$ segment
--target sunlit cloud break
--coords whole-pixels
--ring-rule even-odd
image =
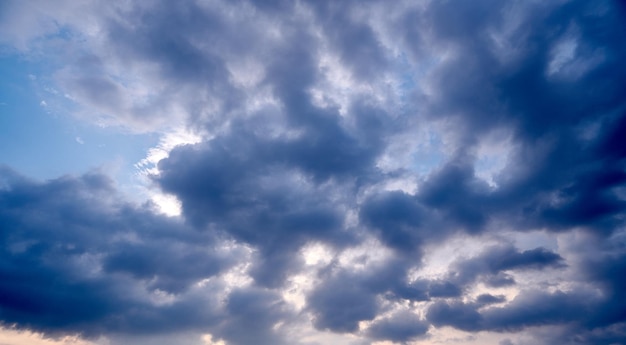
[[[238,0],[130,1],[10,0],[0,3],[0,311],[1,344],[61,344],[308,345],[471,344],[500,345],[561,344],[604,345],[626,344],[626,9],[624,1],[555,0],[551,1],[484,0],[372,1],[256,1]]]

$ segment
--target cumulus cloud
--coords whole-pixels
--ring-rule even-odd
[[[117,4],[94,0],[77,5],[65,0],[53,6],[44,1],[8,2],[1,6],[0,41],[6,54],[20,54],[46,66],[68,114],[80,121],[119,128],[130,133],[159,133],[162,145],[139,164],[155,195],[168,195],[180,205],[180,216],[161,216],[155,203],[136,204],[102,171],[35,182],[6,167],[0,171],[1,276],[0,322],[51,336],[76,334],[92,339],[103,337],[114,343],[139,342],[155,333],[192,342],[211,339],[229,344],[320,344],[332,338],[337,343],[388,341],[407,345],[432,337],[443,343],[454,341],[450,327],[492,344],[547,343],[616,344],[626,340],[624,239],[626,196],[626,89],[624,5],[617,1],[421,1],[389,3],[378,1],[181,1],[128,1]],[[429,255],[453,240],[468,243],[464,251],[434,263]],[[540,232],[551,243],[524,243],[519,236]],[[193,139],[168,142],[179,132],[194,133]],[[305,254],[314,245],[325,250]]]
[[[417,315],[407,312],[400,312],[388,318],[375,322],[368,330],[373,339],[383,340],[387,340],[400,343],[405,343],[412,340],[417,339],[425,334],[428,329],[428,323],[420,319]]]

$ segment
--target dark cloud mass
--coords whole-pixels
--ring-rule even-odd
[[[211,276],[231,265],[228,258],[211,249],[212,238],[198,233],[178,221],[155,215],[148,206],[139,207],[123,202],[108,178],[98,174],[89,174],[78,177],[64,177],[44,183],[30,181],[5,168],[0,176],[7,183],[0,193],[2,241],[1,292],[2,304],[1,314],[4,322],[52,333],[77,332],[93,336],[105,331],[122,330],[130,326],[138,332],[156,332],[181,326],[193,328],[205,322],[212,323],[213,314],[200,309],[193,311],[183,295],[175,304],[158,306],[151,303],[150,298],[169,291],[178,292],[182,287]],[[167,318],[178,314],[180,319],[169,322]],[[209,303],[209,298],[196,303]],[[185,326],[183,320],[192,321]],[[210,311],[212,304],[205,304]]]
[[[190,335],[199,344],[222,341],[226,344],[374,344],[384,341],[400,344],[454,343],[459,331],[483,344],[626,344],[626,8],[622,1],[341,1],[128,1],[116,4],[94,0],[79,6],[62,0],[53,8],[43,2],[0,4],[0,18],[18,18],[0,25],[2,54],[21,54],[53,66],[50,78],[81,121],[117,126],[129,132],[167,133],[181,126],[201,139],[170,148],[149,173],[150,189],[176,197],[181,203],[181,216],[160,215],[156,204],[130,202],[126,190],[101,171],[35,182],[6,166],[0,169],[0,315],[2,324],[55,336],[77,334],[92,340],[128,341],[132,337]]]
[[[417,339],[425,334],[428,329],[428,324],[412,313],[406,312],[401,312],[387,319],[382,320],[375,323],[368,330],[373,339],[380,339],[403,343],[413,339]]]

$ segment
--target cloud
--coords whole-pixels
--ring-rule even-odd
[[[220,330],[216,333],[228,340],[229,343],[240,344],[258,343],[261,344],[282,344],[287,343],[281,337],[280,333],[275,331],[276,327],[288,321],[293,315],[289,307],[277,294],[261,290],[251,289],[240,289],[232,292],[229,296],[226,307],[227,313],[227,320],[220,326]]]
[[[342,229],[343,218],[332,201],[335,196],[332,187],[319,187],[296,171],[274,147],[274,143],[256,142],[253,135],[239,137],[216,139],[210,143],[178,148],[171,152],[169,157],[159,163],[160,176],[154,178],[166,192],[176,195],[182,204],[183,213],[197,228],[224,231],[238,240],[256,246],[262,253],[255,277],[266,284],[275,285],[284,280],[285,271],[298,262],[290,259],[302,246],[310,241],[319,240],[331,243],[348,241],[351,235]],[[230,142],[239,142],[241,153],[229,152],[233,147]],[[184,170],[179,168],[182,161],[191,162]]]
[[[377,321],[372,324],[368,330],[373,339],[380,340],[389,340],[394,342],[403,343],[413,340],[425,335],[428,330],[428,323],[421,319],[415,314],[404,312],[400,312],[389,318]]]
[[[476,331],[481,330],[482,317],[474,306],[458,302],[447,303],[449,302],[440,301],[430,306],[426,316],[428,321],[437,327],[446,326],[451,326],[466,331]]]
[[[152,334],[199,343],[208,338],[228,344],[369,343],[377,341],[408,343],[432,336],[443,343],[452,341],[450,326],[484,342],[616,344],[624,340],[624,236],[626,132],[624,6],[615,1],[504,2],[500,1],[383,3],[379,1],[343,2],[166,1],[113,3],[94,0],[79,5],[64,0],[53,6],[43,1],[3,3],[0,36],[4,51],[41,65],[36,74],[60,91],[47,102],[58,104],[77,121],[113,127],[128,134],[151,133],[161,137],[160,145],[136,166],[148,180],[149,196],[167,195],[180,204],[180,215],[162,216],[154,202],[133,203],[126,190],[101,171],[35,182],[6,167],[0,170],[0,316],[3,323],[52,336],[104,337],[114,343],[149,342]],[[444,258],[432,254],[456,241],[464,245]],[[314,245],[325,250],[307,252]]]
[[[499,246],[497,247],[487,247],[484,252],[477,256],[466,260],[457,262],[451,270],[452,280],[460,284],[466,284],[472,282],[478,277],[484,277],[486,283],[494,286],[511,284],[515,283],[512,277],[506,275],[506,271],[523,270],[538,270],[546,268],[564,268],[563,258],[559,255],[544,248],[537,248],[520,252],[509,246]]]
[[[327,329],[338,332],[356,332],[359,328],[358,321],[371,320],[377,315],[379,307],[375,295],[365,289],[342,277],[336,279],[329,279],[323,285],[318,287],[309,297],[307,302],[313,309],[315,327],[322,329]]]
[[[68,176],[42,183],[28,180],[5,168],[1,174],[8,182],[0,193],[2,229],[2,274],[5,278],[2,284],[1,318],[7,323],[52,334],[76,333],[88,336],[94,336],[109,332],[155,333],[175,329],[201,329],[215,322],[217,315],[214,302],[199,292],[196,283],[212,276],[232,265],[234,252],[219,253],[211,237],[196,233],[176,220],[154,214],[148,206],[139,206],[122,202],[109,179],[96,173],[75,177]],[[205,308],[193,310],[200,302]],[[178,321],[167,320],[175,315]]]
[[[430,237],[420,232],[420,225],[426,223],[421,217],[425,212],[420,204],[411,196],[403,192],[396,191],[372,196],[365,201],[360,208],[360,215],[364,223],[371,225],[386,244],[392,247],[407,251],[419,250],[421,245],[424,241],[423,237]]]
[[[480,305],[472,303],[438,301],[428,308],[427,319],[438,327],[448,325],[466,331],[492,330],[499,331],[516,331],[531,326],[558,324],[583,321],[592,310],[591,308],[598,299],[593,294],[571,293],[566,293],[559,291],[552,293],[548,293],[536,291],[530,291],[517,296],[514,300],[502,307],[489,307],[481,311],[477,310]]]

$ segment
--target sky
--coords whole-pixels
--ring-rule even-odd
[[[424,345],[447,344],[518,345],[626,345],[626,16],[626,4],[619,0],[474,0],[328,1],[106,0],[2,0],[0,12],[0,343],[10,345],[121,345],[125,344],[242,345]]]

